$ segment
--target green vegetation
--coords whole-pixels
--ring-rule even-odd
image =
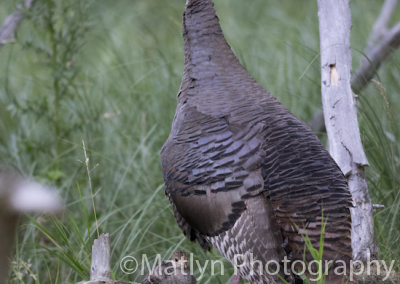
[[[125,275],[119,267],[120,260],[128,254],[140,260],[145,252],[153,260],[158,252],[165,260],[178,248],[194,253],[194,257],[204,266],[206,259],[222,259],[225,264],[225,274],[211,280],[209,268],[200,283],[227,283],[234,270],[215,249],[210,255],[185,239],[174,219],[172,209],[164,195],[159,153],[161,146],[168,137],[176,105],[176,98],[183,70],[183,51],[181,35],[181,19],[185,0],[121,0],[117,1],[95,0],[38,0],[18,30],[16,43],[4,46],[0,52],[0,162],[14,167],[25,174],[57,187],[66,205],[65,213],[55,218],[36,216],[21,219],[10,283],[73,283],[89,277],[91,245],[97,234],[87,173],[84,154],[81,143],[84,139],[90,164],[93,191],[100,233],[110,232],[112,242],[112,273],[117,279],[141,281],[139,273]],[[249,73],[296,115],[307,122],[321,105],[317,1],[215,0],[217,12],[229,43]],[[371,166],[368,170],[369,186],[374,203],[385,204],[386,208],[376,213],[376,229],[383,259],[400,259],[400,159],[400,54],[398,50],[379,70],[379,84],[372,83],[359,95],[361,104],[359,118],[363,143]],[[357,68],[371,28],[381,8],[381,1],[357,0],[351,2],[353,22],[352,36],[353,68]],[[0,21],[14,10],[15,0],[3,0],[0,4]],[[398,7],[394,19],[400,21],[400,7]],[[195,261],[195,276],[201,275]],[[326,142],[325,134],[319,134],[321,141]],[[310,64],[303,78],[299,79]]]

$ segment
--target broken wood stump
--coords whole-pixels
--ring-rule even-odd
[[[99,238],[94,240],[94,243],[92,247],[91,267],[90,274],[90,280],[77,283],[78,284],[138,284],[134,282],[127,282],[110,279],[111,274],[110,263],[110,237],[108,233],[99,236]]]
[[[113,280],[109,277],[111,276],[110,261],[110,238],[108,233],[99,236],[99,238],[94,240],[94,244],[92,248],[92,258],[90,276],[90,280],[102,280],[106,281]]]

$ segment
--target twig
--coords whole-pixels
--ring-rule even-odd
[[[386,207],[384,205],[374,204],[373,203],[373,208],[374,212],[378,209],[382,209]]]
[[[100,192],[102,188],[99,188],[95,194],[92,196],[94,197]]]
[[[21,5],[17,5],[17,9],[14,13],[7,17],[3,24],[0,28],[0,49],[1,49],[3,45],[11,42],[16,41],[12,38],[12,36],[24,17],[24,15],[22,11],[24,7]],[[32,5],[34,1],[35,0],[25,0],[25,7],[29,9]]]
[[[94,212],[96,227],[98,236],[99,238],[99,232],[97,218],[96,211],[95,207],[94,198],[91,181],[89,166],[89,159],[87,156],[85,145],[83,140],[82,139],[84,153],[85,155],[85,164],[87,169],[88,179],[92,199],[92,203]]]

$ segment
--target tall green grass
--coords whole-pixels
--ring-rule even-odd
[[[84,161],[82,139],[86,145],[90,165],[93,190],[100,233],[109,232],[112,240],[112,274],[116,279],[141,281],[142,277],[137,272],[128,276],[119,269],[119,261],[128,254],[140,260],[143,253],[153,260],[158,252],[165,260],[177,248],[192,252],[203,265],[206,259],[224,259],[215,251],[206,255],[199,246],[186,240],[175,222],[171,208],[163,192],[163,183],[160,167],[159,151],[170,130],[183,68],[183,51],[181,35],[181,19],[185,0],[158,0],[80,1],[79,7],[74,0],[39,0],[17,32],[17,43],[6,45],[0,53],[0,161],[15,167],[25,174],[57,186],[66,206],[66,211],[57,217],[37,216],[22,219],[16,244],[16,256],[10,283],[73,283],[89,277],[91,245],[97,233],[86,169],[78,160]],[[321,107],[318,22],[316,2],[289,0],[283,2],[259,0],[214,0],[222,27],[231,46],[250,74],[295,114],[306,122]],[[370,193],[375,203],[385,204],[386,208],[376,214],[377,234],[383,257],[400,259],[399,240],[400,222],[398,217],[400,202],[398,169],[399,165],[400,133],[398,125],[400,109],[400,55],[397,51],[379,70],[379,77],[385,89],[385,100],[376,84],[371,84],[361,95],[360,124],[363,142],[371,166],[368,170]],[[353,65],[357,67],[362,54],[356,51],[363,49],[381,5],[378,1],[352,0],[353,25],[351,42],[354,56]],[[228,283],[233,271],[225,260],[225,274],[211,279],[209,268],[200,283]],[[4,18],[14,10],[15,0],[5,0],[0,2],[0,20]],[[60,31],[57,53],[69,55],[54,58],[54,47],[48,23]],[[70,53],[65,53],[63,43],[73,39],[77,47]],[[66,89],[62,97],[58,94],[54,84],[57,79]],[[73,26],[80,31],[79,36],[70,37]],[[400,8],[396,9],[394,20],[400,20]],[[301,76],[311,62],[311,66],[300,81]],[[200,276],[199,270],[195,267],[195,275]],[[324,133],[318,136],[325,142]]]

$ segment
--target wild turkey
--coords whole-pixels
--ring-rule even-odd
[[[193,275],[191,275],[187,264],[188,262],[188,256],[186,252],[182,251],[177,251],[172,254],[171,261],[163,261],[160,266],[156,267],[153,272],[146,275],[141,284],[195,284],[196,280]]]
[[[333,268],[344,266],[338,260],[345,261],[348,276],[352,256],[351,239],[351,219],[349,209],[353,203],[345,178],[337,165],[315,135],[305,123],[290,113],[285,107],[250,76],[235,56],[224,37],[211,0],[187,0],[186,7],[183,17],[183,31],[185,62],[183,78],[177,98],[178,103],[170,135],[161,150],[161,163],[165,186],[165,192],[172,204],[176,220],[186,236],[192,241],[197,240],[206,251],[210,248],[209,242],[234,265],[234,254],[245,255],[237,260],[239,265],[246,259],[246,265],[238,269],[239,274],[253,283],[283,283],[277,276],[262,274],[257,263],[251,276],[250,254],[264,265],[270,260],[283,261],[285,256],[292,261],[303,260],[304,248],[303,234],[307,233],[314,247],[319,248],[322,217],[326,222],[326,228],[323,259],[336,261],[330,267],[325,283],[342,283],[343,275],[334,276]],[[293,283],[293,275],[284,275],[280,266],[280,275]],[[313,258],[308,249],[305,254],[306,262],[311,262]]]
[[[0,245],[0,284],[5,283],[9,267],[9,259],[14,240],[15,233],[19,216],[27,212],[39,212],[54,213],[60,211],[62,207],[59,199],[55,192],[48,188],[43,186],[36,182],[29,180],[23,178],[15,172],[10,170],[2,170],[0,167]]]

